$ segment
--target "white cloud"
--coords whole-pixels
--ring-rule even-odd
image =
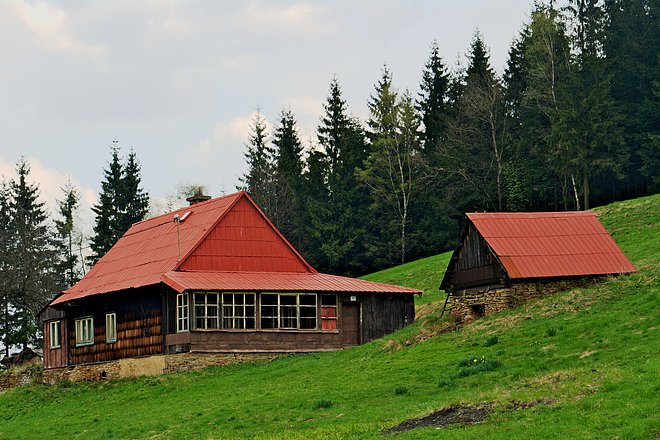
[[[210,137],[202,140],[198,144],[196,150],[201,153],[208,154],[225,148],[230,145],[243,144],[247,142],[249,135],[251,126],[258,112],[255,111],[249,114],[236,117],[227,122],[219,122],[215,125],[212,133]],[[264,117],[267,133],[272,133],[272,124]]]
[[[50,168],[41,163],[38,159],[31,157],[27,157],[26,160],[30,167],[30,172],[28,177],[29,183],[38,185],[39,189],[39,201],[44,203],[52,219],[57,217],[57,201],[63,199],[62,188],[66,185],[69,180],[78,190],[80,194],[80,199],[77,222],[79,228],[86,236],[91,233],[93,225],[93,215],[91,208],[96,202],[96,193],[90,188],[83,187],[77,180],[70,175],[62,173],[56,169]],[[15,163],[6,160],[0,156],[0,176],[9,179],[16,179]]]
[[[315,34],[326,34],[334,32],[335,28],[330,20],[327,19],[327,14],[325,10],[317,5],[305,4],[295,4],[284,7],[280,7],[273,5],[260,5],[252,4],[245,9],[244,12],[246,23],[258,28],[274,28],[282,32],[303,32],[308,36]]]
[[[89,55],[99,55],[102,50],[100,47],[87,44],[76,39],[72,33],[70,20],[67,14],[61,9],[42,1],[32,4],[24,0],[18,0],[15,4],[15,12],[19,20],[33,35],[41,47],[47,50],[63,51]]]

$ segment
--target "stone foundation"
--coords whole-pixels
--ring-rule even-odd
[[[453,292],[450,297],[450,301],[448,306],[451,310],[451,314],[460,322],[467,323],[484,316],[490,315],[504,309],[521,305],[532,299],[577,287],[581,287],[594,282],[594,279],[576,279],[547,282],[536,282],[516,283],[509,287],[487,287],[468,289]]]
[[[271,360],[280,355],[271,353],[243,353],[239,354],[227,353],[181,353],[183,354],[161,355],[123,359],[113,361],[62,368],[45,370],[43,376],[43,383],[52,384],[62,381],[93,381],[105,379],[115,379],[142,376],[153,376],[167,373],[188,371],[201,369],[214,365],[224,365],[236,363]]]
[[[19,371],[8,371],[0,372],[0,391],[29,384],[34,382],[38,383],[42,381],[43,370],[39,369],[29,369],[25,370],[23,369]]]

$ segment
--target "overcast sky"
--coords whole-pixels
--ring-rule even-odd
[[[243,156],[250,120],[257,107],[273,123],[284,107],[295,113],[304,143],[313,137],[332,76],[337,76],[352,114],[366,118],[366,104],[385,62],[391,69],[397,89],[417,91],[432,40],[437,40],[442,58],[451,66],[463,62],[475,29],[480,31],[490,48],[492,64],[502,73],[510,44],[528,18],[531,7],[529,0],[341,1],[135,1],[88,0],[50,1],[0,0],[0,174],[12,177],[15,161],[24,155],[32,165],[32,177],[40,183],[43,200],[51,207],[69,177],[80,189],[84,197],[82,217],[89,221],[89,207],[97,196],[113,139],[117,139],[125,154],[132,146],[142,165],[143,184],[154,200],[162,202],[181,183],[205,184],[213,196],[233,191],[246,167]]]

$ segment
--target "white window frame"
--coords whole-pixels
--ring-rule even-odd
[[[221,314],[220,305],[220,293],[215,291],[211,291],[207,292],[193,292],[193,321],[195,330],[215,330],[220,329],[220,318]],[[215,296],[215,301],[209,301],[209,297],[213,295]],[[205,311],[201,314],[198,313],[198,308],[202,308]],[[209,326],[209,321],[215,322],[215,326]],[[215,314],[209,312],[211,308],[215,308]],[[198,325],[198,320],[203,320],[203,325]],[[203,303],[199,303],[198,298],[203,298]]]
[[[76,346],[85,346],[94,344],[94,324],[92,316],[87,316],[75,320],[76,340]]]
[[[257,325],[256,300],[256,294],[247,292],[222,292],[220,298],[221,308],[219,312],[221,328],[231,330],[255,330]],[[253,313],[249,315],[246,311],[248,307],[252,307]],[[242,295],[242,303],[237,303],[236,298]],[[248,327],[248,320],[252,320],[252,325]],[[248,298],[250,298],[250,302],[248,304]]]
[[[177,333],[189,331],[189,315],[188,292],[176,294],[176,326]]]
[[[54,321],[50,321],[49,323],[50,335],[49,333],[50,345],[50,349],[56,349],[61,347],[61,320],[56,320]]]
[[[117,341],[117,337],[116,312],[106,313],[106,343],[113,343]]]
[[[261,294],[259,303],[260,313],[260,329],[271,330],[294,330],[313,331],[318,330],[318,295],[315,293],[284,293],[266,292]],[[262,299],[264,295],[277,295],[277,303],[270,305],[263,305]],[[272,328],[263,328],[262,323],[262,319],[276,319],[277,325]],[[301,328],[301,319],[314,319],[314,327]],[[314,305],[301,304],[300,297],[314,297]],[[276,307],[276,315],[264,315],[263,307]],[[282,304],[282,297],[295,297],[295,304]],[[313,309],[315,313],[311,316],[301,316],[301,309]],[[295,316],[284,316],[282,312],[287,309],[291,309],[295,310]],[[285,320],[291,320],[295,321],[295,325],[285,325]]]

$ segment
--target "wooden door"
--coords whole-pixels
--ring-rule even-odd
[[[359,303],[343,303],[341,311],[341,340],[343,346],[350,346],[359,345],[361,340],[360,335],[360,325],[359,318],[360,308]]]

